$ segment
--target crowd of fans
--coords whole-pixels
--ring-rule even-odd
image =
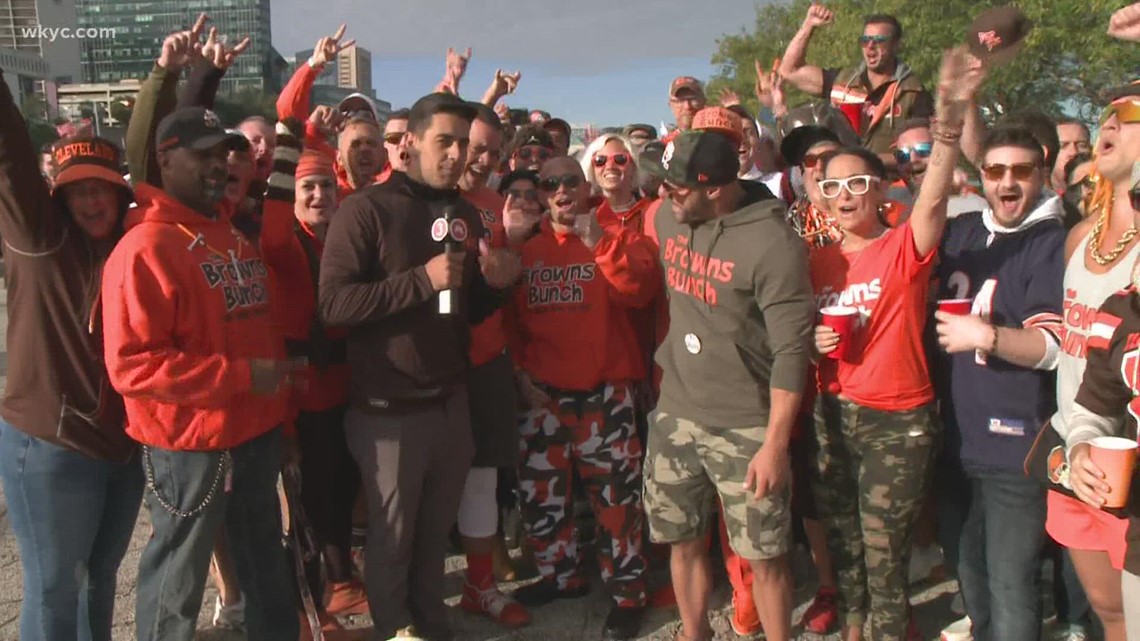
[[[380,118],[370,98],[356,94],[335,105],[311,105],[312,83],[346,45],[344,26],[320,40],[278,98],[276,123],[255,116],[226,129],[211,109],[221,80],[249,39],[230,47],[202,15],[190,29],[170,34],[138,96],[123,149],[83,130],[37,152],[7,85],[0,81],[0,220],[8,298],[8,375],[0,425],[0,475],[24,575],[19,637],[25,641],[110,640],[117,574],[144,503],[152,530],[137,571],[136,638],[147,641],[191,641],[209,578],[219,587],[213,620],[256,641],[353,637],[342,617],[370,614],[372,638],[451,640],[443,562],[453,546],[467,558],[459,609],[522,629],[550,603],[590,593],[585,557],[593,553],[611,604],[602,637],[637,639],[647,607],[677,606],[677,641],[711,641],[712,558],[722,561],[731,584],[733,632],[787,641],[798,628],[851,641],[921,639],[910,605],[911,587],[939,564],[959,581],[958,620],[942,631],[942,640],[1038,641],[1044,625],[1041,560],[1052,557],[1059,638],[1090,639],[1095,619],[1106,641],[1140,640],[1140,475],[1134,471],[1140,391],[1140,81],[1125,79],[1104,106],[1095,140],[1086,124],[1026,111],[984,123],[977,98],[989,70],[1013,57],[1031,25],[1016,8],[989,9],[970,26],[968,43],[945,53],[936,87],[927,89],[898,55],[904,27],[891,15],[866,16],[857,65],[825,70],[806,61],[809,42],[835,19],[830,9],[814,4],[781,60],[757,71],[756,98],[777,120],[764,124],[728,91],[712,106],[700,80],[682,75],[667,88],[674,130],[638,123],[576,139],[567,121],[542,111],[515,113],[504,104],[522,76],[498,71],[478,103],[458,97],[471,53],[449,50],[443,80],[413,105]],[[794,583],[789,557],[796,539],[811,549],[818,591],[799,621],[792,621]],[[1114,13],[1108,35],[1140,43],[1140,3]],[[787,83],[816,99],[792,110],[783,99]],[[539,578],[508,594],[498,585],[525,577],[529,567]]]

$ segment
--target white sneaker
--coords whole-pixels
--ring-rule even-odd
[[[973,641],[972,630],[972,623],[969,617],[965,617],[952,623],[941,631],[940,641]]]
[[[1056,632],[1053,638],[1057,641],[1089,641],[1090,637],[1086,629],[1081,626],[1073,625],[1069,625]]]
[[[936,544],[924,547],[913,546],[908,571],[909,584],[920,583],[929,579],[932,575],[935,569],[943,566],[944,562],[941,549]]]
[[[214,627],[234,631],[244,631],[245,627],[244,620],[244,599],[241,600],[234,604],[227,606],[223,605],[220,595],[215,600],[215,609],[212,623]]]

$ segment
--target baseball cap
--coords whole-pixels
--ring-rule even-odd
[[[223,128],[218,117],[213,111],[200,107],[186,107],[175,111],[163,118],[157,127],[156,140],[157,149],[161,151],[177,148],[188,148],[199,151],[207,150],[224,143],[228,149],[240,151],[249,147],[249,141],[240,134]]]
[[[701,109],[694,115],[691,128],[694,130],[719,132],[729,137],[739,146],[743,141],[743,122],[739,115],[723,107],[715,106]]]
[[[122,152],[114,143],[102,138],[91,136],[80,136],[59,141],[52,148],[52,161],[55,168],[55,176],[53,192],[64,185],[86,179],[99,179],[129,190],[129,185],[121,173]]]
[[[516,150],[529,145],[537,145],[552,150],[554,149],[554,143],[552,138],[542,125],[538,124],[529,124],[522,127],[518,130],[512,143],[511,148]]]
[[[657,129],[652,125],[641,123],[635,123],[628,125],[622,129],[622,135],[628,137],[637,131],[642,131],[647,133],[651,139],[656,139],[658,135]]]
[[[1032,23],[1021,10],[1014,6],[1007,5],[988,9],[976,17],[967,31],[967,45],[973,55],[991,65],[1004,63],[1012,59],[1018,50],[1018,46],[1032,28]]]
[[[726,185],[736,181],[739,169],[738,146],[720,132],[684,131],[661,150],[660,157],[655,152],[657,147],[647,147],[640,157],[641,166],[644,170],[668,183],[682,187],[712,187]]]
[[[338,112],[348,115],[355,115],[363,113],[371,114],[371,119],[378,122],[378,117],[377,110],[374,103],[371,98],[361,93],[353,93],[346,97],[339,103],[337,108]]]
[[[1115,88],[1108,92],[1108,102],[1113,102],[1122,98],[1131,97],[1140,97],[1140,78],[1126,85]]]
[[[690,76],[682,76],[673,80],[670,86],[669,97],[676,97],[681,90],[687,89],[702,97],[705,95],[703,86],[701,82],[695,78]]]

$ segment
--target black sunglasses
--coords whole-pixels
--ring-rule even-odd
[[[581,176],[573,174],[569,174],[558,177],[552,177],[544,179],[540,182],[540,187],[543,191],[550,192],[554,192],[558,190],[560,186],[566,187],[568,189],[574,189],[578,187],[582,184],[582,180]]]
[[[398,145],[402,140],[405,134],[404,132],[392,132],[394,133],[384,134],[384,142],[388,144],[394,145]]]

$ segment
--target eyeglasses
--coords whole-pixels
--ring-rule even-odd
[[[705,103],[705,99],[698,96],[690,96],[688,97],[671,97],[670,101],[677,104],[686,103],[692,106],[699,106]]]
[[[602,168],[607,166],[609,160],[612,158],[614,164],[618,166],[625,166],[629,161],[629,156],[623,153],[619,153],[612,156],[601,154],[594,155],[593,164],[595,168]]]
[[[554,192],[558,190],[560,186],[569,189],[574,189],[578,187],[582,184],[582,180],[581,176],[574,174],[569,174],[561,176],[546,178],[541,181],[540,187],[543,191],[550,192]]]
[[[859,39],[860,44],[865,47],[873,43],[874,44],[882,45],[892,40],[892,36],[890,36],[879,34],[873,35],[862,35]]]
[[[910,163],[912,158],[928,158],[932,152],[932,143],[919,143],[909,147],[902,147],[895,150],[894,155],[897,163],[901,165]]]
[[[537,190],[533,189],[508,189],[507,192],[508,197],[518,200],[523,200],[533,202],[538,202],[539,198]]]
[[[1025,181],[1030,180],[1039,166],[1031,163],[1016,163],[1011,165],[1001,164],[993,164],[982,166],[982,174],[986,180],[995,181],[1000,181],[1006,176],[1007,172],[1012,173],[1014,180],[1021,181]]]
[[[548,160],[552,157],[552,153],[545,148],[538,148],[537,150],[533,150],[529,147],[523,147],[515,152],[515,156],[519,159],[525,161],[529,161],[533,158],[537,158],[540,161],[544,161]]]
[[[394,133],[384,134],[384,141],[386,144],[397,145],[401,142],[405,134],[404,132],[392,132]]]
[[[818,184],[821,193],[823,197],[830,199],[838,198],[841,194],[842,190],[846,189],[852,196],[860,196],[866,194],[870,189],[871,185],[880,182],[879,177],[868,175],[857,175],[841,179],[832,179],[820,180]]]

